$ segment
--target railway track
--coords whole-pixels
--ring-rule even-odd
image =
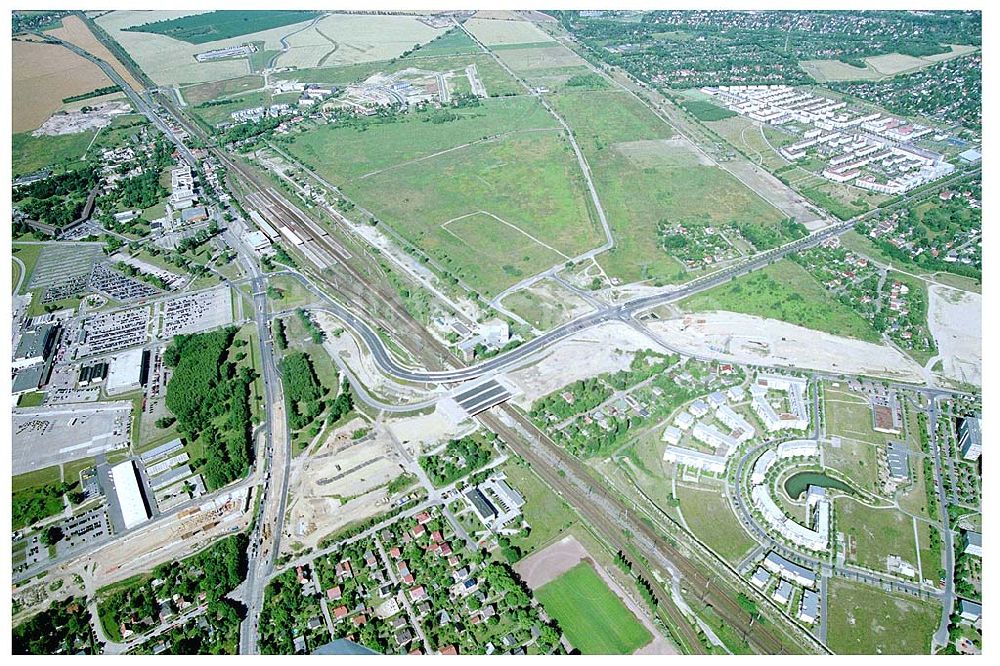
[[[536,472],[565,498],[611,544],[619,543],[624,537],[622,531],[626,526],[643,556],[660,563],[663,569],[676,571],[689,597],[694,596],[702,606],[694,611],[709,608],[753,650],[765,654],[784,654],[788,652],[781,640],[746,611],[719,583],[717,574],[707,573],[696,563],[642,521],[630,516],[624,503],[600,484],[593,482],[584,464],[563,451],[525,417],[506,404],[497,408],[518,427],[508,425],[497,415],[485,412],[476,417],[487,427],[501,435],[515,453],[531,463]],[[426,361],[429,351],[441,363],[445,358],[453,367],[463,365],[410,315],[393,291],[375,283],[352,264],[358,260],[325,229],[290,203],[256,172],[218,149],[212,149],[217,158],[254,191],[254,198],[265,206],[278,224],[291,230],[302,246],[309,244],[325,265],[314,277],[336,290],[350,293],[361,304],[371,307],[385,306],[396,321],[390,326],[388,322],[381,323],[386,330],[397,330],[396,324],[403,324],[409,334],[394,336],[405,349],[419,359]],[[689,650],[698,653],[707,652],[698,633],[667,591],[655,583],[658,579],[649,565],[624,552],[636,573],[650,582],[654,594]],[[332,283],[325,269],[345,272],[354,284]],[[191,132],[204,138],[203,133],[167,105],[173,117]],[[571,471],[578,484],[568,480]],[[557,469],[567,474],[564,478]]]
[[[645,544],[644,550],[670,563],[679,572],[682,586],[705,607],[709,608],[749,646],[755,651],[764,654],[788,654],[786,646],[769,628],[758,622],[726,590],[720,582],[722,576],[705,571],[666,539],[661,537],[643,521],[628,513],[627,506],[601,484],[592,481],[589,468],[552,442],[526,418],[509,405],[501,405],[498,409],[534,441],[525,443],[526,436],[494,414],[484,413],[478,418],[488,427],[497,431],[514,452],[532,463],[534,470],[551,486],[556,489],[591,523],[599,527],[612,544],[621,538],[623,529],[629,529],[638,545]],[[691,626],[679,611],[671,617],[679,628],[687,627],[697,639]],[[676,609],[676,604],[658,588],[657,596],[666,609]],[[644,575],[651,583],[656,580],[647,567]],[[810,642],[817,650],[824,650],[813,638]]]

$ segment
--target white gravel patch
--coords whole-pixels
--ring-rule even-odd
[[[937,284],[931,284],[928,288],[929,298],[928,321],[930,330],[936,341],[942,366],[942,372],[947,378],[982,386],[982,296],[976,293],[960,290]]]
[[[863,374],[905,381],[922,383],[924,378],[922,368],[908,356],[891,347],[820,332],[776,320],[723,311],[690,314],[672,319],[646,322],[647,326],[667,343],[682,353],[703,355],[725,361],[805,368],[836,373]]]

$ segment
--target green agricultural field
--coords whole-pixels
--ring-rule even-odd
[[[223,97],[261,88],[264,83],[263,77],[259,75],[249,75],[241,77],[189,86],[182,89],[181,93],[185,101],[191,105],[196,105]]]
[[[344,184],[347,180],[399,165],[490,136],[522,130],[557,128],[557,123],[536,100],[529,98],[484,100],[481,106],[451,111],[457,118],[448,122],[434,123],[432,118],[441,111],[406,114],[387,122],[374,121],[356,126],[322,125],[296,137],[286,149],[290,154],[337,186]]]
[[[143,32],[163,35],[192,44],[200,44],[237,37],[310,20],[321,14],[317,11],[259,10],[220,10],[207,13],[180,17],[126,28],[129,32]]]
[[[368,178],[352,180],[342,186],[346,194],[433,257],[450,273],[465,281],[473,289],[490,296],[523,279],[600,244],[602,238],[597,224],[591,219],[583,179],[567,139],[554,131],[515,134],[501,140],[479,143],[431,158],[390,169]]]
[[[682,301],[681,306],[689,311],[725,310],[781,320],[793,324],[833,334],[851,337],[871,342],[879,342],[879,336],[861,316],[835,299],[805,270],[793,262],[784,259],[752,274],[743,276]]]
[[[837,529],[852,539],[856,550],[848,553],[848,558],[867,568],[886,572],[886,558],[890,555],[897,555],[913,565],[917,566],[917,546],[912,517],[894,508],[878,509],[869,507],[849,498],[840,497],[835,500],[835,510]]]
[[[696,488],[678,483],[677,492],[681,511],[685,522],[694,534],[730,564],[737,564],[757,544],[743,529],[728,503],[721,487]]]
[[[94,138],[95,131],[51,136],[34,137],[29,133],[12,134],[12,175],[16,176],[32,173],[48,166],[68,162],[79,162]]]
[[[652,636],[609,588],[589,562],[582,562],[536,591],[536,596],[545,608],[547,613],[557,621],[572,645],[582,653],[596,655],[631,654],[651,640]]]
[[[736,113],[716,104],[707,101],[697,100],[686,100],[681,103],[682,107],[700,121],[717,121],[738,115]]]
[[[930,654],[932,635],[940,621],[941,609],[936,604],[917,600],[905,595],[893,595],[872,587],[833,577],[829,584],[827,644],[837,654]]]
[[[688,276],[684,266],[662,247],[656,228],[661,221],[717,224],[744,223],[766,226],[776,225],[783,217],[781,213],[726,172],[708,162],[684,140],[663,141],[672,137],[672,129],[639,101],[625,92],[608,90],[558,93],[550,97],[553,105],[571,127],[589,163],[597,189],[615,239],[616,247],[598,259],[607,272],[623,281],[652,280],[662,283],[682,281]]]
[[[480,52],[478,45],[460,28],[453,28],[442,35],[423,45],[411,55],[417,56],[461,55]]]

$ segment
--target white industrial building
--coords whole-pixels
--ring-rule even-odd
[[[106,388],[106,392],[110,395],[123,393],[140,387],[144,352],[143,348],[136,348],[116,355],[110,359]]]
[[[114,466],[111,470],[111,474],[116,496],[119,504],[125,528],[130,529],[145,522],[151,517],[147,504],[140,487],[137,471],[132,461],[127,461]]]

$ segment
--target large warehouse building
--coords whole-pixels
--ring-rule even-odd
[[[124,524],[127,530],[147,521],[150,517],[150,512],[142,492],[136,469],[132,461],[128,461],[112,467],[111,473]]]

